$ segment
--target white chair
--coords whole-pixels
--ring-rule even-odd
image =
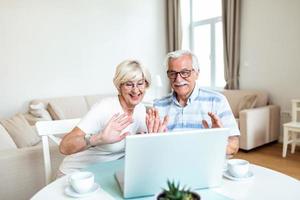
[[[300,99],[296,99],[292,100],[292,121],[288,123],[283,124],[283,148],[282,157],[286,157],[287,150],[288,146],[288,144],[292,143],[291,153],[293,153],[295,152],[296,144],[300,142],[300,139],[298,138],[298,134],[300,134],[300,121],[296,119],[298,118],[298,112],[300,112]]]
[[[61,142],[61,138],[54,136],[55,135],[67,133],[71,131],[78,123],[81,119],[66,119],[68,120],[64,120],[44,121],[39,121],[35,124],[37,131],[39,135],[42,139],[43,151],[44,162],[45,174],[45,183],[46,185],[50,183],[51,181],[52,172],[51,165],[50,153],[49,148],[48,137],[54,141],[58,146]]]

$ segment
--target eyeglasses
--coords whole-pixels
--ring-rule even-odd
[[[176,79],[178,74],[181,74],[179,75],[183,78],[187,78],[191,76],[191,72],[195,70],[193,69],[189,70],[184,70],[179,72],[173,71],[169,71],[168,69],[167,74],[167,75],[169,79]]]
[[[146,81],[144,80],[140,80],[135,83],[131,81],[128,81],[122,84],[123,85],[125,89],[130,90],[134,89],[134,87],[137,87],[139,89],[144,89],[146,85]]]

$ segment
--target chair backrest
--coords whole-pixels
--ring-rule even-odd
[[[51,167],[51,163],[49,147],[48,137],[51,139],[58,145],[60,144],[61,139],[57,137],[55,137],[55,135],[67,133],[69,132],[79,123],[80,119],[76,119],[59,120],[49,121],[39,121],[35,124],[38,134],[38,135],[42,137],[43,151],[44,162],[45,174],[45,183],[46,185],[51,182],[52,171]]]
[[[295,122],[300,122],[300,99],[293,99],[292,102],[292,121]]]
[[[249,97],[251,100],[253,96],[254,98],[254,103],[253,107],[255,108],[258,107],[262,107],[267,105],[268,103],[268,93],[264,91],[258,90],[224,90],[220,92],[227,98],[227,99],[235,118],[239,118],[240,106],[241,105],[242,105],[248,101],[249,101]]]

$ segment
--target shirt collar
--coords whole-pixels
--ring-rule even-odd
[[[188,101],[190,103],[191,103],[198,97],[199,93],[199,85],[197,79],[195,85],[195,86],[192,93],[189,98]]]

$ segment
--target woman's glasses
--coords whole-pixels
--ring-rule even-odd
[[[187,78],[191,76],[192,71],[194,71],[194,69],[190,69],[192,70],[183,70],[178,72],[174,71],[169,71],[168,69],[167,74],[167,75],[169,79],[176,79],[178,74],[181,74],[179,75],[183,78]]]
[[[122,84],[123,85],[125,89],[130,90],[134,89],[134,87],[137,87],[139,89],[144,89],[146,86],[146,81],[144,80],[140,80],[136,82],[128,81]]]

